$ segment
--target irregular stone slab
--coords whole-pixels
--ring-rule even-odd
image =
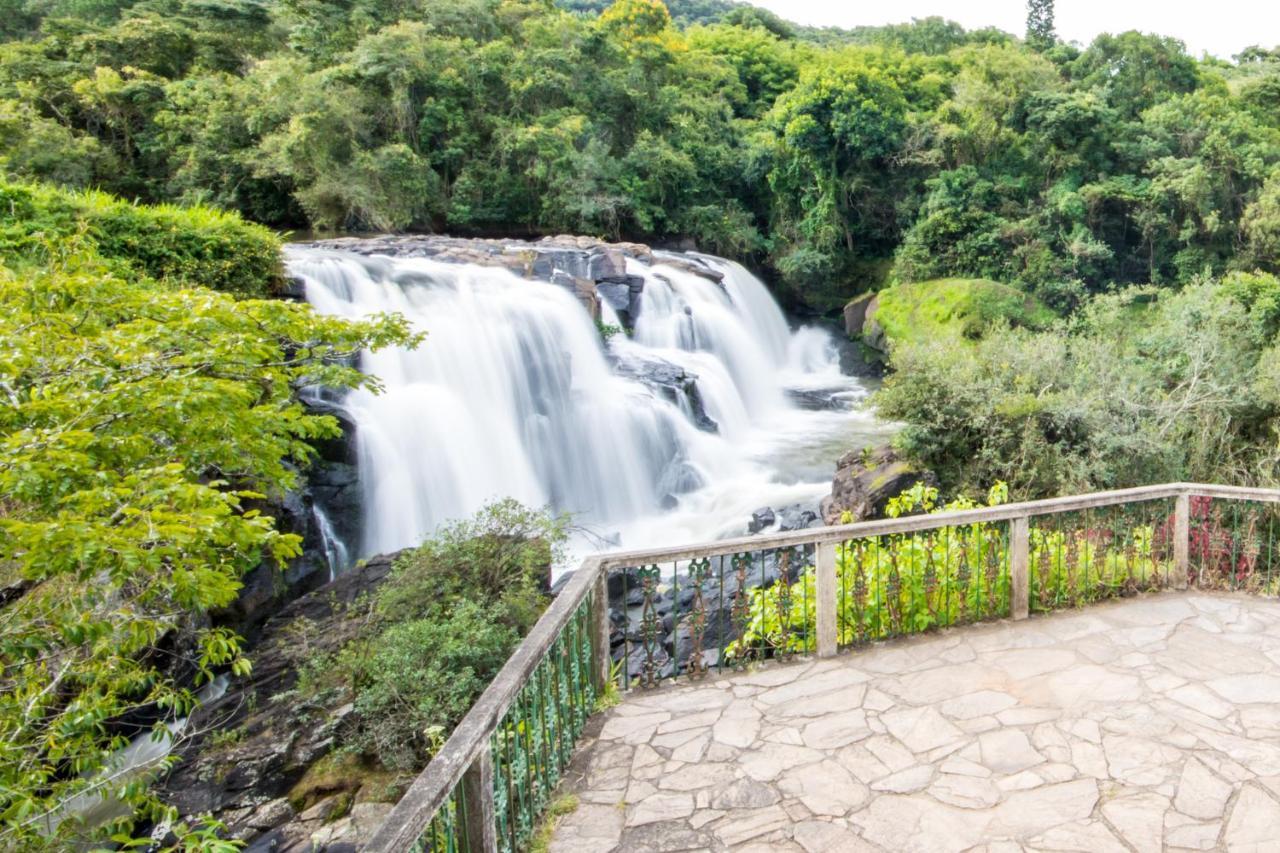
[[[1017,837],[1039,833],[1060,824],[1085,818],[1091,814],[1099,796],[1097,782],[1092,779],[1067,782],[1011,793],[993,811],[989,829],[993,835]]]
[[[784,702],[770,708],[767,716],[771,719],[786,720],[799,717],[818,717],[859,708],[866,693],[866,684],[857,684],[816,696],[809,696]]]
[[[1280,676],[1269,674],[1250,674],[1211,679],[1206,682],[1207,686],[1216,693],[1231,702],[1240,704],[1261,703],[1280,703]]]
[[[1169,807],[1169,799],[1153,792],[1142,792],[1106,801],[1101,808],[1102,814],[1128,844],[1139,853],[1160,853],[1163,848],[1162,840],[1165,815]]]
[[[865,804],[871,797],[868,787],[856,780],[844,767],[832,760],[826,760],[817,764],[789,770],[778,782],[778,789],[788,797],[798,798],[810,812],[816,815],[841,816]]]
[[[723,844],[730,846],[740,845],[751,840],[784,828],[790,824],[790,818],[780,806],[775,806],[743,812],[729,812],[720,821],[713,825],[716,838]]]
[[[694,811],[694,800],[691,794],[683,793],[657,793],[648,796],[640,802],[628,806],[627,813],[626,826],[633,827],[656,822],[666,822],[688,817]]]
[[[633,853],[668,853],[668,851],[706,849],[711,845],[713,839],[706,832],[699,832],[681,822],[668,822],[666,823],[653,823],[627,830],[618,849]]]
[[[989,666],[973,663],[944,666],[906,675],[896,680],[884,683],[883,689],[909,704],[917,705],[941,702],[990,683],[997,684],[1004,682],[1003,673]]]
[[[830,714],[805,726],[802,736],[805,745],[815,749],[836,749],[870,736],[872,732],[868,725],[865,713],[860,708],[837,714]]]
[[[1103,738],[1103,746],[1107,760],[1110,776],[1118,781],[1135,786],[1147,786],[1160,784],[1169,778],[1181,755],[1178,750],[1151,739],[1124,735],[1108,735]]]
[[[715,741],[733,747],[744,748],[753,744],[759,735],[761,726],[761,713],[747,700],[736,700],[734,704],[726,708],[718,722],[712,728],[712,737]]]
[[[1143,694],[1142,682],[1135,676],[1116,672],[1106,667],[1094,665],[1081,665],[1043,677],[1043,681],[1058,708],[1070,708],[1086,703],[1104,703],[1137,701]]]
[[[887,850],[909,853],[958,853],[974,846],[983,840],[990,818],[987,813],[945,805],[923,794],[908,795],[885,795],[874,798],[869,805],[849,818],[860,830],[865,839]]]
[[[840,668],[829,670],[767,690],[757,695],[756,699],[768,705],[777,705],[819,696],[856,685],[863,685],[859,695],[865,691],[865,686],[868,676],[852,668]]]
[[[775,743],[766,743],[743,754],[740,759],[740,766],[746,775],[759,781],[770,781],[777,778],[782,772],[793,767],[814,763],[824,757],[821,752],[807,747],[791,746]]]
[[[935,771],[931,765],[918,765],[918,766],[897,772],[872,784],[872,789],[878,791],[885,791],[895,793],[910,793],[924,788],[932,779]]]
[[[724,810],[737,809],[753,809],[775,804],[780,798],[778,792],[770,785],[751,779],[741,779],[712,792],[710,800],[711,807]]]
[[[1099,853],[1131,853],[1102,822],[1094,820],[1068,822],[1055,827],[1031,839],[1030,847],[1036,850]]]
[[[878,853],[878,849],[847,829],[824,821],[809,820],[797,823],[793,828],[793,839],[808,853]]]
[[[953,719],[965,720],[998,713],[1016,705],[1017,699],[1004,692],[992,690],[983,690],[970,693],[942,702],[939,708],[944,715]]]
[[[673,760],[690,763],[702,760],[707,753],[711,738],[710,733],[703,733],[693,738],[672,750],[671,755]]]
[[[1280,804],[1257,787],[1247,783],[1242,790],[1234,805],[1225,830],[1224,841],[1228,850],[1234,853],[1267,853],[1276,849],[1277,839],[1280,835]]]
[[[624,825],[624,812],[614,805],[596,805],[583,803],[572,813],[562,818],[549,849],[553,853],[605,853],[616,848],[620,840]]]
[[[931,706],[908,709],[887,712],[881,715],[881,719],[893,735],[910,750],[918,754],[956,742],[964,737],[963,733]]]
[[[1001,791],[990,779],[971,776],[946,773],[939,775],[927,792],[936,799],[949,805],[971,809],[984,809],[992,807],[1000,800]]]
[[[1187,684],[1166,692],[1170,698],[1202,714],[1217,719],[1221,719],[1230,715],[1235,709],[1233,705],[1224,701],[1204,687],[1198,684]]]
[[[1164,842],[1171,848],[1178,848],[1192,850],[1210,850],[1216,848],[1222,825],[1220,821],[1205,823],[1198,822],[1171,809],[1166,815],[1164,829]]]
[[[731,764],[723,763],[701,762],[686,765],[675,771],[662,776],[658,780],[658,787],[665,790],[684,791],[692,791],[712,786],[723,786],[732,781],[737,773],[737,768]]]
[[[657,726],[670,720],[670,714],[666,712],[654,712],[647,714],[631,716],[612,715],[605,723],[599,736],[602,741],[627,739],[640,733],[649,732],[640,740],[645,741],[656,731]]]
[[[1222,817],[1227,803],[1233,791],[1233,787],[1215,775],[1198,759],[1191,757],[1186,760],[1179,782],[1174,804],[1178,811],[1186,815],[1203,820],[1217,820]]]
[[[1003,729],[982,734],[978,741],[981,754],[981,763],[995,773],[1004,774],[1013,774],[1044,762],[1045,758],[1032,745],[1025,732],[1017,729]]]
[[[1001,669],[1016,681],[1020,681],[1048,673],[1059,672],[1067,669],[1077,662],[1077,658],[1072,652],[1058,649],[1017,649],[994,654],[989,657],[993,664]]]

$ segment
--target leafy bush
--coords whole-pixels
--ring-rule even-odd
[[[1280,374],[1274,369],[1274,281],[1269,278],[1232,277],[1225,282],[1204,281],[1175,294],[1140,288],[1091,300],[1074,322],[1043,332],[997,328],[968,348],[942,341],[923,341],[895,348],[890,361],[894,371],[875,398],[881,415],[906,423],[897,440],[910,457],[937,472],[948,490],[971,489],[986,481],[1006,480],[1017,497],[1034,497],[1179,480],[1274,483],[1280,464],[1273,440],[1274,418],[1280,414]]]
[[[506,660],[520,639],[515,629],[503,623],[494,609],[463,600],[450,613],[393,625],[372,641],[344,650],[336,666],[351,673],[359,722],[345,740],[346,746],[375,758],[385,768],[402,771],[415,771],[424,765],[435,745],[428,733],[436,726],[448,730],[462,718]]]
[[[299,685],[303,693],[336,692],[355,704],[355,722],[344,730],[342,748],[359,753],[394,771],[420,770],[496,674],[520,640],[545,609],[548,574],[565,544],[567,519],[505,499],[483,507],[475,516],[445,525],[423,545],[401,556],[371,602],[368,629],[334,656],[307,662]]]
[[[79,237],[89,242],[99,257],[111,263],[122,274],[132,274],[182,285],[197,285],[245,296],[268,296],[278,291],[283,280],[279,241],[268,229],[243,221],[239,216],[199,206],[190,207],[134,205],[101,192],[73,192],[32,185],[0,182],[0,251],[36,263],[47,260],[45,249],[53,242]]]

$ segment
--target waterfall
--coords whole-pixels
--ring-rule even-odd
[[[826,382],[834,393],[864,395],[859,382],[840,373],[834,339],[825,329],[809,328],[793,333],[765,286],[739,265],[716,258],[657,255],[651,265],[628,258],[626,273],[644,281],[634,331],[603,340],[595,322],[570,289],[519,277],[504,269],[410,257],[366,256],[328,249],[292,247],[288,255],[289,270],[305,283],[307,300],[322,313],[351,317],[398,311],[427,337],[414,352],[397,349],[362,354],[360,368],[381,378],[383,393],[351,392],[341,404],[356,426],[356,447],[363,502],[363,540],[351,547],[361,557],[415,545],[442,522],[471,514],[486,502],[504,496],[573,513],[579,526],[637,545],[734,533],[752,508],[779,499],[816,500],[824,484],[771,464],[768,435],[847,432],[851,421],[800,409],[787,395],[791,386]],[[724,275],[721,283],[689,270],[692,259]],[[602,303],[602,324],[618,325],[618,315]],[[833,457],[822,460],[828,478]]]
[[[312,516],[317,526],[326,563],[329,570],[329,580],[331,581],[350,564],[349,548],[336,533],[327,515],[320,505],[316,504],[312,506]]]

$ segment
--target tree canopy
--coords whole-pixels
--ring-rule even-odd
[[[995,30],[969,31],[936,17],[880,28],[824,30],[795,26],[745,3],[646,0],[439,0],[425,5],[376,0],[338,4],[320,0],[100,0],[90,3],[12,1],[0,50],[0,164],[13,176],[105,190],[149,202],[209,203],[277,228],[427,230],[482,234],[580,233],[661,241],[690,238],[706,249],[756,259],[795,297],[823,310],[887,279],[978,275],[1027,289],[1059,308],[1126,283],[1182,284],[1198,273],[1274,265],[1275,174],[1280,162],[1280,61],[1273,50],[1250,48],[1234,64],[1190,57],[1176,40],[1135,32],[1102,35],[1084,49],[1061,44],[1052,37],[1052,3],[1033,2],[1027,43]]]

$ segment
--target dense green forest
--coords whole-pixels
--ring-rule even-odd
[[[1274,267],[1280,222],[1280,56],[1255,48],[1235,63],[1192,58],[1176,40],[1133,32],[1102,36],[1083,49],[1048,41],[1037,49],[996,31],[969,32],[936,18],[878,30],[820,31],[792,27],[765,12],[713,2],[675,4],[678,26],[659,0],[622,0],[593,15],[599,3],[579,2],[564,10],[545,0],[439,0],[432,3],[212,0],[9,2],[0,65],[0,125],[5,169],[18,176],[99,188],[144,201],[204,202],[279,228],[436,230],[458,233],[582,233],[650,239],[692,238],[704,249],[756,260],[809,305],[825,310],[889,278],[988,277],[1024,288],[1064,311],[1086,294],[1129,283],[1178,284],[1207,272]]]
[[[1280,484],[1280,49],[1249,48],[1233,61],[1191,57],[1177,40],[1134,32],[1101,36],[1086,47],[1060,43],[1043,13],[1025,39],[936,20],[845,30],[796,27],[765,11],[721,0],[440,0],[0,0],[0,397],[0,847],[56,849],[79,832],[60,812],[69,798],[107,785],[92,774],[127,739],[120,718],[186,712],[194,698],[182,685],[248,667],[238,638],[206,617],[235,598],[243,573],[265,560],[287,562],[300,544],[263,515],[338,424],[299,403],[300,390],[373,384],[348,365],[354,351],[416,340],[396,317],[348,324],[280,299],[279,230],[424,230],[483,235],[584,234],[696,245],[756,265],[792,305],[832,315],[854,297],[877,290],[888,379],[876,398],[880,413],[903,423],[900,448],[937,472],[948,496],[1006,481],[1015,498],[1180,478]],[[104,830],[124,837],[169,813],[140,783],[121,790],[136,816]],[[473,652],[493,666],[532,617],[516,613]],[[396,672],[356,687],[372,708]],[[191,828],[184,844],[219,849],[210,829]],[[427,568],[451,562],[423,551]],[[424,694],[450,681],[436,672]]]

